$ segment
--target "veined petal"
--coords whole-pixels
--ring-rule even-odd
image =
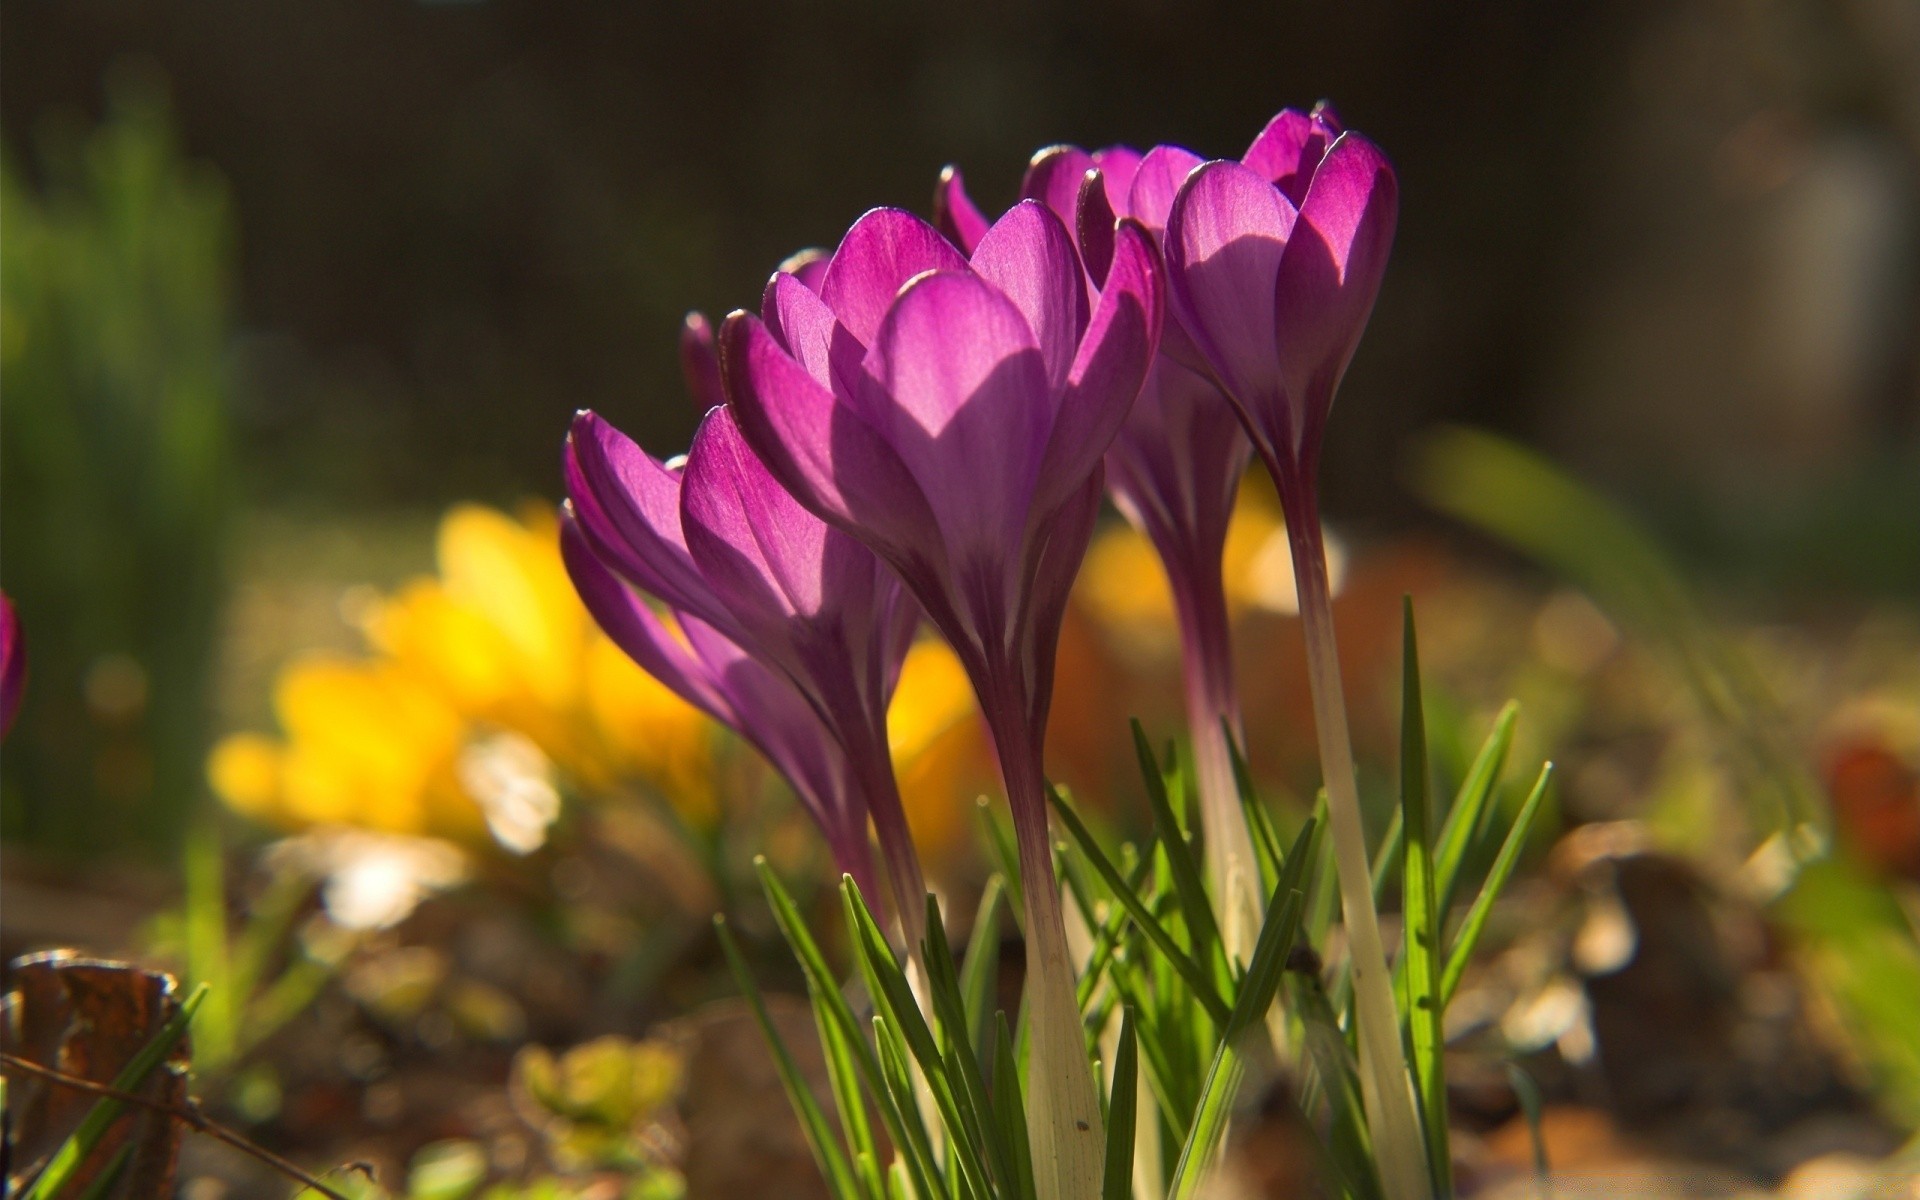
[[[815,292],[794,275],[783,271],[772,276],[763,294],[761,314],[767,329],[794,360],[798,362],[821,386],[832,389],[831,360],[837,321],[833,313]]]
[[[878,394],[867,401],[868,417],[917,483],[938,523],[951,554],[964,547],[991,554],[1008,554],[1018,544],[1053,415],[1043,359],[1024,313],[996,287],[971,272],[940,272],[921,277],[905,289],[878,332],[864,368]]]
[[[942,169],[935,191],[933,207],[935,227],[962,252],[970,255],[991,224],[967,195],[961,170],[953,164]]]
[[[1312,116],[1290,108],[1278,113],[1254,140],[1242,158],[1243,164],[1267,178],[1297,207],[1303,202],[1316,169],[1338,133],[1337,125],[1329,122],[1317,110]]]
[[[681,477],[590,410],[577,414],[569,431],[565,459],[566,480],[576,519],[595,548],[634,584],[672,606],[697,612],[725,627],[726,617],[714,610],[706,588],[687,551],[680,523]]]
[[[728,700],[699,662],[673,634],[662,618],[614,574],[593,550],[570,508],[563,509],[559,543],[565,567],[585,607],[608,638],[647,672],[684,699],[727,725],[737,725],[737,718]]]
[[[1065,222],[1073,221],[1080,185],[1087,171],[1095,167],[1093,156],[1076,146],[1062,144],[1044,148],[1033,156],[1023,178],[1019,194],[1024,199],[1037,200],[1050,209]]]
[[[688,393],[700,411],[704,412],[726,402],[720,376],[720,368],[712,325],[703,313],[691,312],[683,320],[679,344],[681,366]]]
[[[1153,148],[1144,156],[1133,177],[1123,214],[1132,216],[1158,237],[1164,232],[1175,197],[1188,175],[1204,161],[1199,156],[1178,146],[1160,145]]]
[[[23,636],[16,611],[10,598],[0,592],[0,736],[4,736],[17,713],[24,689],[26,670],[26,655]]]
[[[1108,195],[1108,203],[1118,211],[1126,205],[1134,177],[1143,159],[1142,153],[1128,146],[1115,144],[1093,152],[1093,166],[1101,172]]]
[[[901,288],[913,278],[931,270],[965,270],[966,259],[929,223],[900,209],[876,208],[863,215],[850,229],[833,256],[820,285],[820,294],[842,325],[864,346],[869,346]]]
[[[1022,312],[1045,361],[1048,386],[1056,392],[1065,385],[1088,315],[1086,287],[1071,236],[1059,215],[1032,199],[1022,201],[1001,217],[980,241],[971,261],[972,270],[1000,290]]]
[[[1397,183],[1391,166],[1378,147],[1358,134],[1345,133],[1336,141],[1315,173],[1276,279],[1275,313],[1281,369],[1289,392],[1304,409],[1302,439],[1322,420],[1365,327],[1384,274],[1397,219]]]
[[[764,464],[801,504],[827,521],[891,547],[925,547],[937,529],[927,501],[892,445],[782,350],[760,319],[737,311],[722,327],[720,341],[726,384],[738,428]]]
[[[1206,163],[1187,177],[1170,212],[1165,241],[1172,306],[1182,325],[1230,396],[1253,414],[1276,410],[1286,403],[1279,373],[1274,328],[1274,294],[1280,263],[1297,216],[1294,207],[1267,179],[1240,164],[1224,160]]]
[[[1095,289],[1104,287],[1112,262],[1117,217],[1106,178],[1098,168],[1083,177],[1076,205],[1074,232],[1079,244],[1082,262]]]
[[[689,452],[682,495],[683,523],[689,551],[702,574],[730,610],[746,623],[778,630],[795,617],[819,614],[826,600],[825,568],[830,530],[821,519],[803,509],[777,481],[747,445],[727,408],[712,411],[698,429]],[[748,621],[747,613],[760,615],[760,621]]]
[[[818,247],[810,247],[791,254],[777,266],[776,272],[792,275],[808,288],[818,293],[832,256],[829,251]]]
[[[1156,350],[1163,313],[1163,269],[1150,235],[1136,222],[1127,219],[1118,226],[1112,269],[1076,358],[1050,434],[1035,502],[1036,509],[1050,508],[1094,470],[1131,408]]]

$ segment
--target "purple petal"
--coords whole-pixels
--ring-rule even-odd
[[[1267,178],[1297,207],[1303,202],[1315,170],[1339,131],[1337,125],[1327,121],[1317,108],[1313,116],[1290,108],[1278,113],[1254,140],[1241,160],[1243,164]]]
[[[1199,156],[1177,146],[1160,145],[1150,150],[1142,160],[1134,176],[1122,214],[1132,216],[1158,237],[1164,232],[1174,200],[1182,183],[1203,161]]]
[[[1386,266],[1397,219],[1397,184],[1391,165],[1378,147],[1358,134],[1342,134],[1316,172],[1281,262],[1276,283],[1275,316],[1282,374],[1289,392],[1302,409],[1297,437],[1306,438],[1323,419],[1371,313]]]
[[[1037,201],[1023,200],[1000,218],[982,238],[971,262],[972,270],[1000,290],[1022,313],[1045,362],[1048,386],[1056,392],[1064,385],[1088,317],[1086,287],[1070,234],[1059,216]]]
[[[836,251],[820,285],[820,294],[843,326],[864,346],[869,346],[899,291],[910,279],[932,270],[965,270],[966,260],[935,228],[914,215],[898,209],[877,208],[862,216],[851,228]]]
[[[1092,156],[1093,165],[1103,176],[1109,205],[1119,212],[1125,205],[1134,179],[1143,157],[1139,151],[1125,145],[1113,145],[1094,152]]]
[[[594,550],[570,506],[564,506],[559,543],[565,568],[586,609],[606,635],[644,670],[681,697],[728,726],[738,723],[729,701],[697,658],[676,638],[660,615],[623,583]]]
[[[727,409],[712,411],[698,430],[689,451],[682,496],[683,524],[689,552],[705,578],[743,623],[777,626],[792,616],[818,614],[826,602],[824,570],[830,530],[822,521],[801,507],[777,481],[748,446]],[[746,621],[748,611],[762,615],[759,622]]]
[[[766,466],[800,503],[819,516],[850,531],[864,531],[891,547],[924,544],[935,527],[927,502],[892,446],[781,349],[764,325],[750,314],[734,313],[721,328],[720,343],[730,401],[741,432]]]
[[[1087,172],[1095,167],[1094,158],[1079,147],[1068,145],[1056,145],[1038,151],[1031,159],[1020,188],[1020,197],[1042,202],[1066,223],[1074,221],[1075,208],[1081,183]]]
[[[1155,353],[1163,314],[1163,269],[1150,235],[1136,222],[1127,220],[1117,228],[1113,265],[1074,364],[1053,426],[1041,472],[1041,492],[1035,499],[1036,508],[1049,508],[1093,471],[1126,417]]]
[[[962,173],[957,166],[947,165],[941,172],[935,191],[933,209],[935,226],[944,236],[964,253],[971,255],[989,227],[989,221],[972,202],[965,189]]]
[[[689,394],[702,413],[725,403],[725,398],[720,378],[720,368],[711,323],[703,313],[691,312],[684,319],[679,343],[681,367]]]
[[[1240,480],[1253,449],[1236,411],[1211,382],[1162,355],[1154,361],[1139,396],[1105,458],[1108,488],[1120,510],[1154,542],[1178,591],[1181,571],[1211,571],[1217,576],[1222,548]]]
[[[878,333],[865,365],[877,393],[863,400],[866,418],[896,452],[931,507],[948,549],[1001,555],[1019,542],[1053,412],[1043,360],[1025,315],[1000,290],[973,273],[940,272],[924,276],[907,286]]]
[[[1165,237],[1171,300],[1175,314],[1229,395],[1252,414],[1278,408],[1286,403],[1279,375],[1274,327],[1274,291],[1280,263],[1297,211],[1269,181],[1237,162],[1213,161],[1195,170],[1183,185],[1171,211]]]
[[[24,640],[18,616],[10,597],[0,591],[0,736],[4,736],[11,727],[20,705],[24,690],[27,662]]]
[[[1028,718],[1036,732],[1044,729],[1051,696],[1057,646],[1068,600],[1093,532],[1103,491],[1104,476],[1098,461],[1090,475],[1067,493],[1061,503],[1036,526],[1041,531],[1030,547],[1031,611],[1025,624],[1026,637],[1021,649],[1025,674],[1032,682]]]
[[[822,285],[825,273],[831,259],[831,253],[817,246],[795,252],[778,265],[777,272],[793,275],[804,285],[817,293]]]
[[[638,445],[589,410],[577,414],[568,435],[565,459],[566,482],[575,515],[591,545],[635,585],[674,607],[692,611],[725,627],[727,618],[715,609],[708,589],[688,554],[681,528],[680,509],[681,476],[644,452]]]
[[[1108,183],[1103,173],[1097,169],[1089,172],[1082,181],[1076,208],[1075,233],[1080,247],[1083,264],[1096,289],[1104,286],[1112,261],[1116,220],[1116,212],[1112,203]]]
[[[786,351],[823,387],[831,388],[833,347],[838,323],[833,313],[814,291],[791,273],[779,272],[772,277],[763,294],[762,317],[768,330]]]

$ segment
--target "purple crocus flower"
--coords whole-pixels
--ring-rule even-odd
[[[1174,316],[1187,343],[1236,407],[1279,489],[1289,533],[1354,984],[1364,1099],[1390,1200],[1429,1195],[1425,1150],[1405,1066],[1395,1005],[1373,902],[1337,652],[1317,495],[1320,449],[1327,414],[1372,309],[1387,261],[1397,217],[1397,180],[1383,153],[1365,137],[1343,130],[1336,116],[1324,106],[1311,113],[1283,110],[1260,134],[1240,161],[1205,162],[1186,175],[1172,203],[1163,237]]]
[[[1088,1064],[1048,838],[1043,743],[1058,635],[1070,586],[1089,541],[1103,485],[1101,459],[1137,394],[1156,345],[1162,310],[1159,258],[1147,231],[1127,221],[1114,234],[1105,287],[1091,306],[1073,237],[1048,207],[1029,200],[983,230],[969,259],[926,222],[899,210],[875,209],[853,225],[813,287],[791,273],[775,274],[759,317],[737,312],[724,324],[721,342],[727,388],[746,438],[804,506],[868,544],[896,570],[964,663],[993,737],[1014,817],[1027,912],[1029,998],[1036,1037],[1027,1108],[1042,1197],[1093,1195],[1100,1176],[1101,1118]]]
[[[10,729],[19,707],[24,690],[27,665],[27,657],[20,623],[12,601],[4,592],[0,592],[0,736],[4,736]]]
[[[682,467],[664,465],[590,411],[576,417],[565,454],[569,500],[563,526],[563,552],[575,585],[598,622],[629,655],[679,694],[737,731],[786,776],[824,831],[841,868],[872,892],[866,829],[871,816],[886,859],[895,905],[910,948],[918,945],[926,893],[894,778],[885,735],[886,707],[919,617],[889,571],[866,548],[799,507],[748,448],[727,409],[718,407],[705,417]],[[656,614],[635,589],[664,604],[670,617]]]
[[[1225,541],[1239,485],[1253,449],[1235,409],[1206,375],[1181,364],[1198,362],[1198,354],[1170,321],[1139,398],[1106,456],[1106,485],[1117,506],[1153,543],[1166,571],[1181,633],[1183,675],[1209,876],[1227,951],[1243,962],[1250,959],[1263,907],[1250,832],[1240,805],[1227,735],[1242,736],[1241,714],[1234,682],[1229,621],[1222,575]],[[1021,196],[1043,202],[1075,230],[1094,295],[1105,282],[1116,217],[1131,218],[1159,238],[1181,180],[1203,160],[1182,148],[1159,145],[1145,154],[1121,145],[1090,152],[1061,144],[1036,153],[1022,182]],[[948,167],[936,189],[935,212],[950,236],[970,247],[984,230],[957,169]]]

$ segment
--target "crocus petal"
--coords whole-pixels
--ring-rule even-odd
[[[951,552],[965,546],[994,555],[1019,542],[1052,415],[1043,359],[1025,315],[997,288],[972,272],[938,272],[921,277],[905,289],[879,329],[865,366],[871,383],[862,414],[897,454],[927,500]]]
[[[1104,287],[1112,261],[1115,227],[1117,218],[1105,177],[1097,168],[1083,178],[1075,211],[1074,226],[1084,266],[1095,288]]]
[[[684,699],[727,725],[739,724],[730,703],[698,661],[674,635],[662,618],[614,574],[592,548],[570,505],[562,510],[560,547],[565,568],[590,615],[613,642],[647,672]]]
[[[1052,429],[1040,474],[1040,492],[1035,499],[1036,510],[1049,508],[1093,471],[1130,410],[1156,349],[1163,316],[1163,271],[1151,237],[1138,223],[1128,220],[1119,224],[1111,270],[1074,364]]]
[[[1154,542],[1177,589],[1181,570],[1219,570],[1220,555],[1239,484],[1253,449],[1237,414],[1211,381],[1162,355],[1155,360],[1127,419],[1105,457],[1108,487],[1118,508]]]
[[[1031,159],[1020,188],[1020,197],[1040,201],[1064,221],[1072,222],[1082,180],[1088,171],[1096,167],[1093,157],[1081,148],[1069,145],[1056,145],[1039,150]]]
[[[575,514],[589,540],[630,581],[670,605],[696,613],[722,627],[729,625],[726,616],[716,610],[686,548],[680,522],[681,478],[593,412],[578,413],[569,432],[565,460],[566,481]]]
[[[827,268],[819,289],[822,297],[844,327],[864,346],[869,345],[897,294],[910,279],[932,270],[965,270],[966,260],[935,228],[918,217],[899,209],[877,208],[863,215],[846,234]]]
[[[981,240],[971,259],[972,270],[1000,290],[1023,314],[1045,362],[1048,385],[1055,393],[1064,386],[1088,317],[1086,289],[1071,237],[1060,216],[1035,200],[1023,200],[1000,218]]]
[[[831,389],[834,336],[839,326],[833,313],[813,290],[792,273],[780,272],[773,276],[763,294],[761,313],[766,327],[791,356],[822,386]]]
[[[822,248],[812,247],[795,252],[778,265],[777,272],[792,275],[808,288],[818,293],[823,282],[825,273],[832,257],[830,252]]]
[[[962,173],[957,166],[949,165],[942,170],[935,190],[933,208],[935,227],[951,242],[963,252],[970,255],[991,224],[971,200],[965,189]]]
[[[1177,146],[1161,145],[1151,149],[1142,160],[1133,178],[1124,212],[1138,220],[1157,237],[1163,233],[1176,195],[1189,174],[1204,161],[1199,156]]]
[[[0,736],[4,736],[11,727],[23,695],[26,672],[26,651],[18,617],[11,598],[0,592]]]
[[[1039,537],[1032,543],[1030,619],[1026,627],[1029,636],[1021,649],[1028,678],[1032,681],[1030,720],[1036,730],[1044,729],[1051,696],[1057,644],[1071,590],[1090,543],[1104,488],[1104,474],[1097,461],[1091,474],[1068,492],[1061,503],[1039,523]]]
[[[1316,168],[1338,133],[1337,128],[1317,113],[1311,116],[1290,108],[1278,113],[1254,140],[1242,158],[1243,164],[1267,178],[1297,207],[1303,202]]]
[[[1341,134],[1315,174],[1278,271],[1274,304],[1281,368],[1289,392],[1302,408],[1300,437],[1319,427],[1368,320],[1384,273],[1397,219],[1397,183],[1390,164],[1378,147],[1358,134]]]
[[[1108,194],[1108,203],[1118,211],[1126,204],[1134,177],[1143,159],[1139,151],[1125,145],[1113,145],[1097,151],[1092,155],[1093,166],[1101,172]]]
[[[799,505],[775,479],[741,437],[731,412],[723,408],[712,411],[700,426],[689,449],[682,493],[683,526],[689,551],[707,582],[723,597],[730,612],[764,614],[766,619],[752,624],[780,627],[791,617],[816,615],[823,608],[828,526]]]
[[[1183,185],[1170,212],[1165,241],[1172,306],[1178,318],[1230,396],[1251,413],[1280,408],[1285,402],[1278,370],[1274,325],[1274,285],[1297,211],[1266,178],[1234,161],[1213,161],[1195,170]]]
[[[688,313],[683,322],[679,345],[681,367],[689,394],[701,412],[723,404],[725,399],[720,376],[720,367],[711,323],[702,312]]]
[[[893,447],[782,350],[762,322],[751,314],[734,313],[722,327],[720,340],[726,386],[740,430],[764,463],[797,500],[822,518],[851,530],[868,530],[891,547],[924,545],[937,530],[926,500]]]

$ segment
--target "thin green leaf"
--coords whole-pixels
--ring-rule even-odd
[[[1115,898],[1121,902],[1136,923],[1193,990],[1194,997],[1220,1025],[1224,1025],[1231,1011],[1217,992],[1208,973],[1183,950],[1174,937],[1127,885],[1117,869],[1102,851],[1078,816],[1054,794],[1054,806],[1086,859],[1100,875]]]
[[[1138,1092],[1137,1079],[1137,1051],[1134,1019],[1130,1011],[1124,1012],[1114,1059],[1113,1075],[1106,1115],[1107,1140],[1103,1174],[1102,1200],[1130,1200]]]
[[[851,1168],[824,1115],[773,1022],[751,972],[722,913],[713,916],[714,929],[733,974],[774,1057],[776,1069],[818,1165],[835,1197],[852,1198],[863,1195]]]
[[[1313,1068],[1309,1081],[1324,1096],[1327,1112],[1329,1165],[1338,1175],[1339,1192],[1358,1200],[1380,1200],[1383,1194],[1366,1121],[1354,1052],[1323,986],[1316,976],[1297,977],[1293,990],[1294,1008],[1301,1021],[1308,1058]],[[1305,1106],[1313,1111],[1311,1099]]]
[[[1450,1197],[1452,1175],[1449,1157],[1447,1097],[1444,1070],[1444,1038],[1439,990],[1443,916],[1437,904],[1433,849],[1434,821],[1431,815],[1426,742],[1417,641],[1411,597],[1403,600],[1403,652],[1400,786],[1405,835],[1403,906],[1405,945],[1401,975],[1403,1010],[1409,1025],[1413,1069],[1426,1141],[1427,1159],[1435,1196]]]
[[[1466,865],[1475,855],[1475,849],[1490,825],[1493,808],[1491,802],[1514,737],[1519,706],[1510,700],[1501,710],[1488,737],[1484,741],[1458,791],[1444,823],[1435,855],[1436,896],[1440,913],[1450,913]]]
[[[22,1194],[22,1200],[42,1200],[62,1194],[72,1176],[91,1156],[124,1110],[124,1101],[105,1096],[96,1102],[54,1153],[46,1166]],[[110,1085],[119,1092],[136,1093],[156,1070],[160,1069],[181,1040],[209,992],[207,984],[200,984],[167,1022],[125,1063]]]
[[[132,1156],[134,1145],[130,1141],[120,1147],[101,1171],[88,1184],[75,1200],[105,1200],[118,1184]]]
[[[916,1114],[914,1119],[902,1122],[902,1137],[896,1141],[896,1149],[902,1156],[921,1196],[932,1197],[945,1193],[940,1183],[942,1177],[931,1141],[924,1126],[918,1118],[918,1104],[908,1063],[909,1053],[899,1031],[881,1015],[875,1014],[871,1023],[884,1092],[893,1108],[898,1112]],[[985,1200],[982,1181],[968,1179],[963,1168],[959,1175],[967,1194]]]
[[[1546,796],[1553,776],[1553,764],[1549,762],[1543,766],[1535,784],[1522,806],[1479,892],[1450,948],[1440,986],[1442,1008],[1451,1001],[1473,952],[1483,932],[1494,902],[1513,872]]]
[[[1012,1149],[991,1119],[992,1106],[982,1064],[985,1047],[983,1042],[978,1050],[970,1035],[970,1021],[936,899],[929,894],[925,954],[933,1003],[945,1040],[945,1073],[954,1089],[967,1134],[984,1145],[987,1165],[997,1186],[996,1195],[1012,1197],[1018,1181]]]
[[[977,802],[976,815],[981,824],[989,852],[1008,892],[1011,910],[1017,923],[1024,920],[1025,907],[1018,855],[1008,824],[1000,820],[985,796]]]
[[[1304,908],[1304,896],[1299,889],[1317,828],[1311,820],[1304,825],[1283,864],[1282,878],[1270,899],[1253,955],[1208,1069],[1196,1113],[1182,1149],[1169,1194],[1177,1200],[1185,1200],[1194,1193],[1217,1156],[1247,1062],[1238,1043],[1264,1020],[1283,978],[1286,964],[1297,939]]]
[[[1540,1185],[1543,1198],[1550,1196],[1551,1176],[1548,1152],[1543,1129],[1543,1097],[1538,1085],[1529,1073],[1517,1063],[1507,1062],[1505,1066],[1507,1076],[1528,1127],[1536,1177]]]
[[[1004,1011],[998,1011],[995,1018],[993,1045],[992,1117],[999,1127],[1000,1137],[1010,1148],[1018,1185],[1018,1196],[1029,1199],[1036,1195],[1032,1158],[1024,1110],[1024,1082],[1015,1058],[1015,1039],[1008,1025]]]
[[[964,1003],[967,1032],[984,1066],[989,1063],[995,990],[998,982],[1000,958],[1000,931],[1006,894],[1004,877],[995,872],[988,880],[980,898],[961,969],[960,988]]]
[[[1214,970],[1216,976],[1230,979],[1221,938],[1202,879],[1201,867],[1175,813],[1142,728],[1136,719],[1131,725],[1136,754],[1146,783],[1147,798],[1157,827],[1161,830],[1161,843],[1168,856],[1176,894],[1191,937],[1195,956]]]

